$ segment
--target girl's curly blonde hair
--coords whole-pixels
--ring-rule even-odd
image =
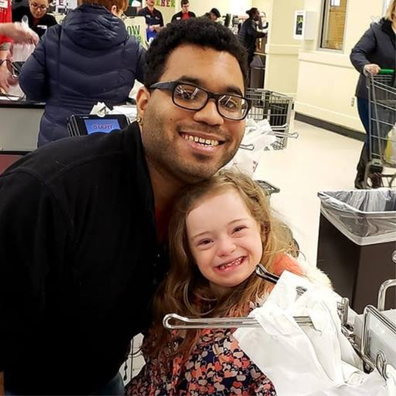
[[[238,172],[223,170],[210,179],[188,187],[181,192],[174,206],[169,228],[170,270],[155,296],[154,305],[154,324],[151,330],[151,336],[147,337],[143,345],[142,349],[146,356],[157,357],[162,353],[166,353],[168,359],[180,354],[186,357],[198,338],[199,331],[191,330],[182,335],[183,340],[179,343],[171,342],[174,335],[162,326],[163,317],[170,312],[193,318],[236,316],[245,316],[249,311],[250,305],[255,302],[266,293],[268,284],[253,273],[249,278],[239,285],[232,289],[228,295],[218,298],[213,293],[206,278],[200,273],[189,248],[186,226],[186,219],[189,213],[200,204],[203,198],[217,195],[231,189],[238,193],[252,217],[256,220],[260,227],[263,246],[263,254],[260,262],[271,272],[273,258],[282,252],[296,255],[296,248],[289,228],[274,216],[270,207],[268,198],[260,186],[249,177]]]

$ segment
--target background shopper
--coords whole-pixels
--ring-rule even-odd
[[[54,16],[47,14],[48,9],[49,5],[48,0],[29,0],[29,7],[19,7],[12,12],[13,22],[17,21],[21,22],[26,15],[26,17],[30,28],[37,33],[40,38],[47,30],[50,27],[57,24],[57,22]]]
[[[190,5],[189,0],[181,0],[181,6],[182,10],[179,12],[173,15],[171,22],[172,22],[180,20],[184,20],[192,18],[195,18],[196,16],[194,12],[189,11],[189,7]]]
[[[36,33],[30,29],[26,29],[19,23],[6,22],[11,20],[11,8],[3,9],[0,8],[0,93],[2,92],[6,93],[11,85],[16,85],[17,80],[13,73],[11,65],[12,58],[10,53],[11,41],[15,43],[30,43],[37,44],[39,39]]]
[[[260,11],[254,7],[246,12],[249,16],[242,25],[238,34],[238,37],[240,41],[246,49],[248,53],[248,60],[249,66],[253,60],[255,49],[256,51],[256,41],[258,38],[265,37],[267,33],[260,32],[257,30],[258,24],[260,17]]]
[[[83,0],[83,4],[68,14],[62,24],[48,30],[33,53],[26,62],[20,76],[20,85],[28,99],[46,101],[46,107],[40,123],[38,142],[39,147],[56,140],[69,136],[66,126],[68,118],[73,114],[88,114],[98,101],[103,102],[110,107],[126,101],[136,79],[143,83],[145,63],[144,57],[145,51],[135,38],[129,36],[123,22],[119,17],[127,7],[127,0],[95,0],[95,5],[89,0]]]
[[[365,73],[369,73],[376,75],[383,68],[396,70],[396,0],[392,0],[387,10],[385,17],[378,22],[373,22],[352,50],[350,57],[352,64],[360,74],[356,90],[357,104],[359,116],[366,132],[366,139],[362,149],[359,161],[357,165],[357,173],[354,184],[356,188],[361,189],[363,186],[366,165],[369,160],[370,147],[371,143],[369,137],[369,109],[368,92]],[[373,188],[381,186],[381,178],[375,175],[370,175]]]
[[[138,12],[138,16],[142,16],[145,17],[147,28],[147,33],[146,31],[147,39],[148,44],[155,38],[157,34],[164,26],[164,22],[162,14],[159,10],[155,8],[155,0],[146,0],[146,6]]]
[[[220,11],[216,8],[212,8],[209,12],[205,13],[204,16],[215,22],[221,17],[221,15]]]

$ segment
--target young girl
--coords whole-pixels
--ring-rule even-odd
[[[255,274],[256,265],[261,262],[269,271],[279,275],[285,269],[301,275],[303,269],[290,257],[297,253],[289,229],[272,215],[267,198],[261,188],[247,176],[229,171],[222,171],[211,179],[192,186],[181,193],[170,222],[170,249],[171,267],[168,275],[157,294],[154,306],[155,318],[153,326],[144,340],[142,348],[146,363],[138,376],[131,380],[126,389],[127,395],[259,395],[264,396],[277,395],[271,382],[249,359],[239,347],[232,334],[235,329],[169,331],[162,326],[162,319],[168,312],[194,318],[237,316],[246,316],[256,306],[261,303],[272,286]]]

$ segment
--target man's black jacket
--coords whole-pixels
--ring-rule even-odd
[[[28,155],[0,176],[0,371],[5,371],[5,387],[16,394],[90,394],[103,385],[116,374],[125,357],[130,339],[149,324],[150,299],[165,270],[157,244],[153,193],[137,124],[132,124],[126,131],[75,138],[67,138],[46,146]]]

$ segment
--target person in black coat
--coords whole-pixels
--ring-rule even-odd
[[[256,40],[259,38],[265,37],[267,33],[259,32],[257,29],[257,24],[260,19],[260,11],[254,7],[245,12],[250,16],[242,25],[238,35],[240,41],[247,50],[248,54],[248,64],[250,65],[253,59],[256,46]]]
[[[189,0],[181,0],[181,5],[182,11],[178,12],[179,13],[174,14],[171,20],[171,23],[175,21],[188,19],[193,18],[197,17],[196,16],[194,12],[189,11]]]
[[[213,21],[216,22],[219,17],[220,19],[221,15],[220,11],[216,8],[212,8],[210,11],[204,14],[204,17],[208,18]]]
[[[48,28],[57,24],[57,22],[54,16],[47,14],[47,12],[49,5],[48,0],[29,0],[29,7],[25,7],[21,6],[14,10],[12,14],[13,22],[21,22],[26,15],[26,17],[30,28],[37,33],[40,38],[45,33]]]
[[[359,115],[367,135],[357,167],[357,173],[354,184],[356,188],[361,189],[363,186],[366,166],[369,160],[370,143],[369,134],[369,113],[368,90],[366,86],[366,78],[365,73],[378,74],[381,69],[396,69],[396,41],[395,37],[396,29],[396,0],[393,0],[389,6],[385,17],[378,22],[374,22],[354,47],[351,52],[350,59],[353,65],[360,74],[356,90],[357,104]],[[381,180],[377,175],[372,175],[371,180],[373,187],[380,187]]]
[[[124,22],[119,18],[127,6],[126,0],[112,0],[113,4],[105,0],[93,0],[98,4],[90,4],[90,0],[83,0],[83,4],[69,13],[61,24],[49,29],[23,67],[20,76],[20,85],[28,99],[47,102],[41,121],[38,142],[39,147],[56,140],[68,137],[67,120],[73,114],[88,114],[97,102],[103,102],[109,107],[125,102],[136,79],[144,83],[145,51],[134,37],[128,35]]]

